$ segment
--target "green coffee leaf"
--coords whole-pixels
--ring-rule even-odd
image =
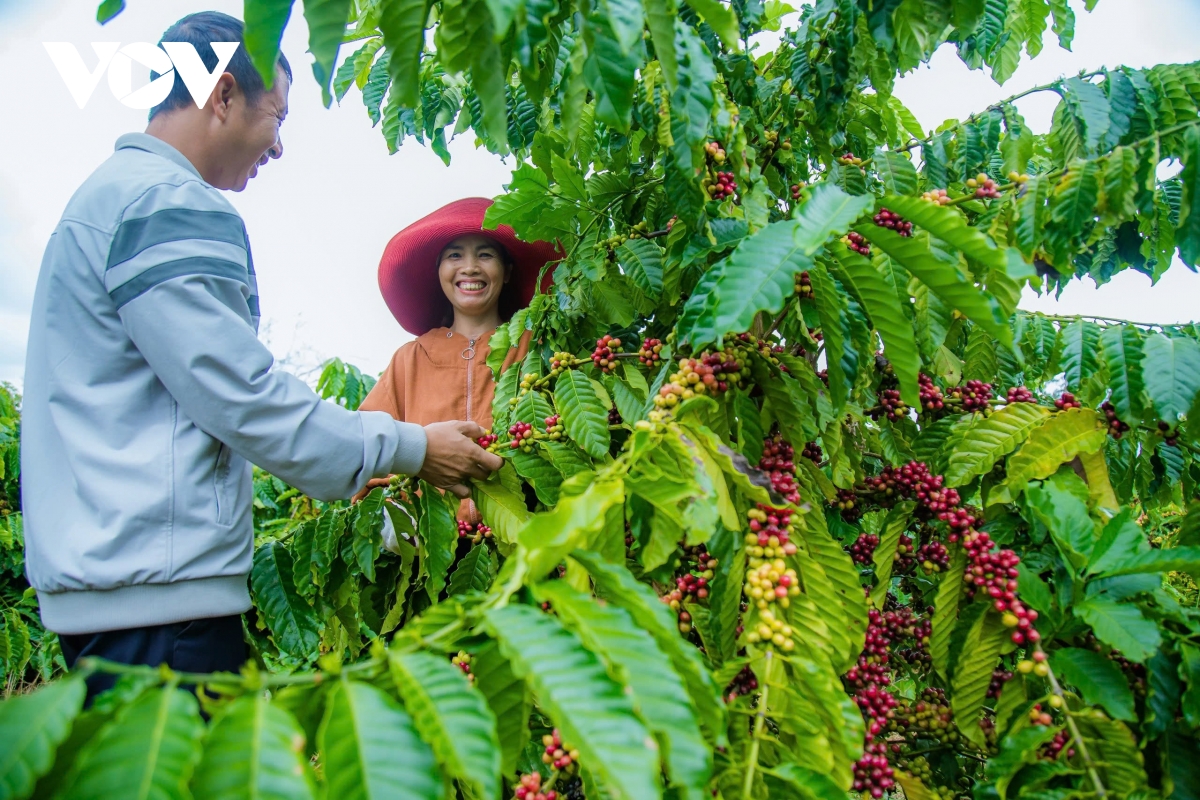
[[[1109,382],[1112,392],[1112,401],[1120,418],[1127,420],[1140,419],[1142,414],[1144,383],[1142,363],[1144,358],[1142,339],[1137,329],[1130,325],[1116,325],[1105,328],[1101,335],[1103,354],[1109,377]]]
[[[861,299],[873,324],[883,339],[884,351],[896,374],[904,402],[913,407],[919,407],[917,380],[921,362],[914,334],[910,311],[870,261],[836,241],[829,248],[840,264],[839,274]]]
[[[960,438],[955,436],[953,447],[945,449],[945,479],[948,486],[961,486],[978,476],[988,473],[998,461],[1011,452],[1050,417],[1051,412],[1047,409],[1032,403],[1012,403],[971,425],[969,435]]]
[[[56,749],[68,738],[71,727],[83,704],[85,686],[80,678],[71,678],[52,683],[28,694],[17,695],[0,704],[0,739],[6,743],[0,754],[0,798],[29,797],[39,779],[54,766]]]
[[[562,419],[568,436],[593,458],[602,460],[608,452],[610,440],[607,413],[589,380],[577,370],[568,370],[558,377],[554,393],[555,406]]]
[[[722,746],[726,743],[725,706],[710,673],[696,649],[679,636],[676,621],[668,607],[662,603],[652,589],[639,581],[625,568],[605,561],[593,553],[576,551],[571,554],[573,558],[583,564],[591,575],[599,595],[630,613],[638,626],[648,631],[670,660],[676,672],[683,677],[697,711],[706,738],[711,746]]]
[[[200,755],[204,728],[194,694],[177,688],[167,687],[146,692],[118,712],[81,751],[73,766],[61,796],[86,800],[110,800],[114,798],[141,800],[163,797],[188,797],[187,786]]]
[[[607,675],[598,657],[586,648],[552,616],[526,606],[511,605],[486,611],[485,624],[518,675],[524,676],[536,693],[539,703],[561,731],[563,740],[580,751],[581,761],[594,770],[614,797],[626,800],[655,796],[660,792],[658,754],[648,731],[637,717],[628,693]]]
[[[931,622],[932,628],[929,647],[933,665],[944,678],[949,675],[950,642],[958,620],[958,607],[965,593],[963,578],[966,566],[966,553],[961,547],[953,546],[951,550],[951,559],[950,566],[940,579],[935,599],[935,608]]]
[[[986,742],[979,723],[990,682],[1004,644],[1010,640],[1010,632],[1001,622],[998,614],[988,613],[978,618],[968,633],[955,668],[952,682],[951,702],[956,724],[965,737],[982,746]]]
[[[533,703],[532,695],[524,681],[518,677],[494,640],[488,640],[483,646],[472,653],[471,670],[475,678],[475,685],[483,695],[496,722],[497,737],[501,748],[502,773],[506,775],[515,773],[517,760],[530,737],[529,720]]]
[[[972,283],[957,263],[947,261],[942,253],[936,250],[928,234],[921,231],[914,232],[912,236],[902,237],[893,231],[871,224],[859,224],[855,229],[886,254],[898,262],[947,304],[969,318],[1007,347],[1012,344],[1012,335],[1007,319],[995,298],[985,293]],[[980,253],[986,252],[986,248],[978,247]]]
[[[1118,650],[1128,659],[1140,663],[1149,658],[1159,646],[1161,638],[1157,625],[1145,617],[1136,605],[1115,602],[1098,597],[1092,597],[1072,608],[1075,614],[1090,625],[1099,639]]]
[[[869,197],[851,197],[832,185],[824,183],[815,188],[794,219],[772,223],[742,242],[730,256],[709,268],[685,305],[679,324],[680,337],[696,348],[719,341],[726,333],[745,331],[759,311],[777,314],[794,291],[795,273],[811,269],[812,259],[831,235],[840,235],[871,206]]]
[[[442,796],[443,784],[431,749],[418,735],[412,718],[386,693],[367,683],[341,680],[330,689],[318,736],[328,795],[343,800],[436,800]]]
[[[1091,409],[1075,408],[1053,414],[1047,421],[1030,433],[1025,443],[1007,463],[1008,476],[1005,483],[995,489],[988,499],[989,504],[1003,501],[1018,494],[1029,480],[1044,478],[1057,471],[1059,466],[1080,454],[1094,452],[1103,446],[1107,435],[1107,425],[1102,416]]]
[[[1171,338],[1159,333],[1146,338],[1143,349],[1143,369],[1146,390],[1158,418],[1174,425],[1188,411],[1200,390],[1200,344],[1189,338]]]
[[[599,604],[594,599],[573,590],[559,580],[534,586],[535,595],[541,600],[549,602],[564,625],[579,637],[585,647],[599,655],[608,664],[610,676],[631,689],[634,705],[662,746],[670,780],[686,797],[700,798],[712,772],[712,755],[699,729],[695,711],[682,680],[671,668],[670,662],[648,632],[636,626],[628,612],[616,606]]]
[[[216,720],[205,741],[204,752],[191,785],[196,800],[245,798],[249,800],[285,800],[315,797],[315,784],[305,753],[305,735],[295,718],[280,704],[274,703],[262,692],[243,696],[233,701]]]
[[[1059,679],[1079,689],[1085,702],[1103,707],[1114,719],[1135,722],[1136,718],[1133,695],[1121,670],[1112,660],[1096,652],[1079,648],[1063,648],[1052,652],[1051,665]]]
[[[442,657],[419,651],[410,653],[394,652],[389,654],[390,671],[397,691],[401,697],[421,738],[432,747],[435,758],[446,774],[467,786],[480,797],[493,797],[498,793],[501,758],[495,720],[483,695],[472,687],[461,670]]]
[[[265,620],[277,647],[296,660],[305,661],[315,655],[320,639],[320,624],[313,609],[297,594],[293,581],[293,569],[291,553],[279,542],[269,542],[255,551],[250,581],[256,605]]]

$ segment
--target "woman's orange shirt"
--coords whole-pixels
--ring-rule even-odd
[[[492,421],[491,409],[495,387],[491,371],[486,362],[490,349],[488,343],[490,333],[473,340],[444,327],[433,329],[399,348],[381,378],[360,406],[360,410],[385,411],[398,420],[422,425],[453,420],[470,420],[488,429]],[[511,348],[502,365],[501,372],[526,356],[532,332],[527,330],[516,347]]]

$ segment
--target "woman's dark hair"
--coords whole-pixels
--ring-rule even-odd
[[[522,306],[513,281],[509,280],[502,288],[498,303],[498,310],[502,322],[507,322]],[[504,246],[499,242],[489,239],[498,252],[506,271],[506,275],[511,275],[511,271],[515,268],[515,263]],[[444,311],[442,316],[441,327],[451,327],[453,323],[454,310],[449,300],[443,293],[440,297],[440,301],[444,306]],[[435,269],[440,266],[442,254],[447,247],[443,247],[438,259]]]
[[[225,70],[232,75],[249,103],[256,105],[266,92],[263,80],[250,59],[244,43],[244,22],[226,14],[212,11],[206,11],[188,15],[178,21],[165,32],[159,42],[186,42],[192,44],[205,67],[211,72],[220,60],[211,47],[212,42],[241,42]],[[194,102],[184,82],[176,75],[171,92],[162,102],[150,110],[150,120],[159,113],[185,107]],[[278,61],[290,82],[292,79],[291,67],[281,51]],[[151,79],[158,77],[158,73],[151,72]]]

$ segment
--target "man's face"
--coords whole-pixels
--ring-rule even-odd
[[[228,160],[222,172],[222,188],[241,192],[269,159],[281,157],[283,150],[280,134],[280,128],[288,112],[288,95],[290,83],[282,69],[278,69],[272,90],[260,96],[257,103],[246,103],[242,94],[243,102],[235,104],[227,121],[226,151]]]

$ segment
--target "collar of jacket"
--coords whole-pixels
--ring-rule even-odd
[[[138,149],[153,153],[172,161],[189,171],[202,181],[204,180],[192,163],[179,151],[161,139],[145,133],[128,133],[119,137],[115,145],[115,151],[129,148]]]

